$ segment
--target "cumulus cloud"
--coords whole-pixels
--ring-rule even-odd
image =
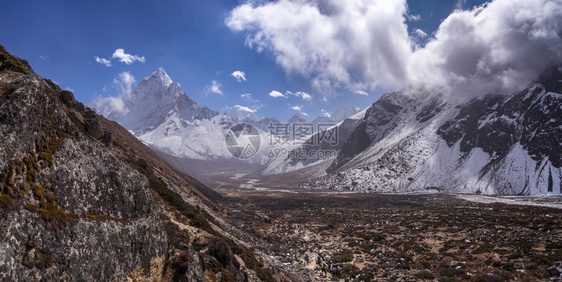
[[[359,95],[368,96],[369,94],[367,92],[359,90],[352,91],[354,92],[354,93]]]
[[[241,71],[234,71],[231,75],[239,82],[246,81],[245,73]]]
[[[215,80],[212,80],[212,81],[211,85],[207,87],[205,91],[207,95],[211,93],[217,94],[222,96],[223,94],[222,90],[219,88],[223,85],[219,83]]]
[[[306,101],[308,101],[312,100],[312,96],[309,94],[305,92],[299,91],[294,93],[290,91],[287,91],[286,94],[286,96],[291,95],[298,97]]]
[[[303,107],[300,105],[294,105],[294,106],[288,103],[287,105],[289,108],[290,109],[296,111],[301,115],[304,116],[308,116],[308,113],[307,113],[303,111]]]
[[[296,74],[309,78],[313,86],[320,91],[336,87],[348,87],[354,85],[361,85],[357,88],[373,87],[377,85],[390,86],[398,86],[405,78],[404,66],[410,52],[410,44],[406,25],[404,19],[407,9],[406,0],[351,0],[347,1],[333,0],[320,1],[314,0],[282,0],[274,2],[265,2],[251,1],[232,10],[225,23],[233,31],[247,33],[246,45],[260,52],[267,51],[273,54],[277,63],[289,74]]]
[[[457,10],[453,11],[430,36],[421,30],[416,30],[409,35],[407,22],[417,20],[416,16],[409,15],[406,0],[280,0],[275,2],[263,1],[250,1],[233,9],[225,21],[226,25],[234,32],[243,32],[247,35],[245,43],[250,48],[272,55],[288,75],[296,74],[308,79],[313,87],[328,94],[341,92],[330,89],[373,89],[377,87],[396,89],[412,86],[445,87],[449,92],[468,93],[508,92],[525,85],[550,63],[562,62],[562,2],[557,0],[495,0],[488,4],[469,10],[461,10],[467,3],[463,0],[457,1]],[[422,36],[426,43],[423,47],[415,44]]]
[[[287,98],[287,96],[286,96],[280,92],[278,91],[273,90],[273,92],[272,90],[269,94],[269,96],[276,98],[280,97]]]
[[[112,66],[111,61],[104,58],[101,58],[97,56],[93,57],[95,58],[96,62],[101,64],[107,67],[111,67]]]
[[[562,61],[562,2],[545,0],[497,0],[469,11],[456,10],[442,22],[434,37],[424,47],[413,52],[408,64],[410,83],[429,86],[448,86],[454,92],[473,94],[485,94],[489,92],[510,92],[522,87],[533,79],[550,63],[558,63]]]
[[[235,105],[235,109],[236,108],[240,111],[242,111],[250,113],[254,113],[257,111],[248,107],[239,105]]]
[[[147,62],[144,56],[140,56],[128,54],[123,51],[125,50],[120,48],[115,50],[113,54],[111,59],[102,58],[97,56],[94,56],[96,62],[103,65],[107,67],[111,67],[112,65],[111,60],[113,59],[117,59],[121,62],[126,64],[129,65],[137,61],[143,63]]]
[[[144,56],[140,56],[128,54],[124,52],[124,49],[116,49],[112,56],[113,59],[117,58],[119,61],[129,65],[136,61],[143,63],[147,62]]]

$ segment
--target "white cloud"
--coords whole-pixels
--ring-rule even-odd
[[[457,1],[455,5],[455,9],[460,10],[461,10],[466,6],[467,0],[457,0]]]
[[[313,86],[320,90],[336,87],[360,86],[356,88],[373,87],[377,85],[392,86],[399,85],[404,79],[405,73],[403,67],[410,52],[410,44],[404,18],[407,9],[406,0],[328,0],[324,1],[308,0],[282,0],[274,2],[262,2],[252,1],[234,8],[225,22],[231,30],[247,33],[246,45],[257,50],[271,52],[280,66],[289,74],[298,74],[310,79]]]
[[[257,111],[248,107],[239,105],[235,105],[235,109],[236,107],[239,111],[243,111],[251,113],[255,113]]]
[[[246,81],[245,73],[241,71],[234,71],[231,75],[239,82]]]
[[[301,105],[297,105],[293,106],[292,105],[288,103],[287,106],[288,104],[289,109],[296,111],[301,115],[307,117],[309,113],[303,112],[302,107]]]
[[[207,96],[210,92],[211,93],[217,94],[222,96],[223,94],[222,90],[219,88],[223,85],[219,83],[215,80],[212,80],[212,84],[211,85],[207,87],[206,92]]]
[[[126,95],[130,93],[132,89],[132,88],[136,81],[134,77],[131,73],[127,72],[123,72],[119,74],[117,78],[114,78],[113,82],[115,86],[120,92],[121,95]]]
[[[292,95],[301,98],[306,101],[308,101],[312,100],[312,96],[305,92],[301,92],[301,91],[294,93],[290,91],[286,91],[286,95]]]
[[[117,114],[118,115],[123,115],[128,114],[129,110],[126,106],[122,98],[123,97],[97,97],[88,105],[93,107],[98,113],[106,117]]]
[[[144,56],[140,56],[128,54],[124,52],[124,49],[116,49],[112,56],[113,59],[117,58],[121,62],[125,63],[129,65],[136,61],[138,61],[142,63],[143,63],[147,62]]]
[[[328,117],[328,118],[332,115],[326,111],[327,110],[321,109],[321,112],[324,117]]]
[[[136,82],[134,76],[128,72],[121,72],[113,81],[113,87],[118,90],[117,96],[103,97],[98,97],[93,100],[89,105],[95,109],[98,113],[106,117],[114,117],[127,114],[130,111],[126,105],[123,99],[125,96],[130,94],[133,86]],[[105,92],[105,86],[104,89]]]
[[[47,61],[51,58],[48,56],[39,56],[40,60],[45,61]]]
[[[133,62],[138,61],[142,63],[143,63],[147,62],[144,56],[140,56],[128,54],[124,52],[124,49],[116,49],[113,54],[111,59],[102,58],[97,56],[94,56],[96,62],[103,65],[107,67],[111,67],[112,65],[111,60],[114,59],[118,59],[120,62],[125,63],[128,65],[132,64]]]
[[[423,38],[427,37],[427,32],[426,34],[423,30],[419,29],[415,29],[414,32],[415,35],[421,38]]]
[[[421,16],[419,15],[408,15],[408,20],[414,22],[421,20]]]
[[[549,64],[562,62],[562,0],[497,0],[469,11],[460,10],[467,4],[464,0],[457,1],[457,9],[443,21],[437,31],[430,36],[420,30],[409,35],[407,22],[417,20],[416,16],[409,15],[406,0],[280,0],[275,2],[265,1],[250,1],[233,9],[224,23],[233,31],[246,33],[246,45],[260,52],[271,54],[286,73],[299,75],[310,80],[311,85],[318,90],[345,89],[372,89],[380,87],[393,89],[411,86],[445,87],[450,92],[464,93],[469,92],[488,93],[492,91],[508,92],[525,85]],[[415,44],[424,33],[427,41],[424,47]],[[337,93],[343,91],[323,91],[323,93]]]
[[[367,92],[359,90],[355,90],[357,91],[353,91],[354,93],[359,95],[368,96],[369,94]]]
[[[241,99],[242,99],[248,102],[252,103],[252,104],[251,108],[255,111],[257,111],[263,107],[263,104],[258,100],[253,98],[251,94],[249,93],[245,93],[247,94],[241,94]]]
[[[284,95],[278,91],[277,91],[274,90],[270,92],[269,95],[270,96],[275,98],[280,97],[286,98],[288,97]]]
[[[551,63],[562,62],[562,2],[546,0],[496,0],[487,5],[478,7],[471,11],[456,10],[442,22],[434,37],[421,49],[416,50],[411,57],[408,66],[410,83],[432,87],[447,87],[453,92],[476,95],[492,92],[511,92],[526,85]]]
[[[111,61],[104,58],[101,58],[97,56],[93,57],[95,58],[96,62],[101,64],[107,67],[111,67],[112,66]]]

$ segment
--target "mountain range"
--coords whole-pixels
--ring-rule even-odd
[[[174,83],[162,67],[144,79],[129,93],[119,98],[117,103],[115,97],[98,97],[89,105],[100,114],[109,119],[116,121],[135,134],[137,138],[152,147],[175,157],[204,160],[233,159],[224,143],[227,130],[237,123],[249,123],[259,128],[263,141],[269,140],[270,125],[283,124],[276,119],[259,117],[251,113],[244,117],[235,107],[227,114],[220,114],[203,105],[197,103],[187,96],[178,83]],[[318,118],[311,124],[324,123],[336,123],[358,112],[357,106],[350,109],[343,107],[338,107],[330,117],[324,119]],[[267,145],[264,141],[264,146],[256,156],[245,161],[257,163],[263,163],[267,161]],[[297,113],[286,124],[303,123],[310,123]]]
[[[275,144],[265,144],[252,162],[263,165],[251,174],[257,177],[295,172],[303,182],[299,187],[309,189],[325,189],[386,192],[417,192],[438,191],[493,194],[528,195],[560,193],[562,174],[560,169],[562,162],[560,143],[562,131],[561,94],[562,68],[550,67],[526,88],[514,93],[491,93],[468,99],[446,94],[442,90],[410,89],[386,94],[364,111],[338,107],[331,116],[319,117],[310,122],[298,114],[290,118],[288,125],[311,124],[314,128],[304,136],[288,138],[289,142],[278,148]],[[112,100],[98,97],[91,105],[100,113],[119,122],[134,133],[141,140],[152,147],[177,157],[208,160],[233,158],[224,146],[224,133],[235,123],[249,123],[258,127],[262,141],[272,137],[268,134],[270,124],[284,124],[273,118],[262,118],[251,113],[244,117],[236,108],[225,114],[220,114],[191,100],[177,83],[173,83],[162,68],[142,80],[134,90],[123,98],[123,109],[108,106]],[[315,142],[335,132],[337,137],[330,142]],[[324,128],[317,128],[318,124],[327,124]]]
[[[436,91],[405,91],[387,94],[367,109],[365,116],[352,133],[326,171],[325,175],[312,181],[301,184],[301,188],[388,192],[431,192],[440,191],[462,193],[475,193],[511,195],[538,195],[562,193],[562,68],[554,66],[548,68],[526,88],[509,94],[485,94],[467,101]]]

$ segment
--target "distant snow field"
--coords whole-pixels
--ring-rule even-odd
[[[488,204],[495,203],[499,203],[513,205],[536,206],[553,208],[562,209],[562,196],[557,195],[545,196],[530,196],[526,197],[522,196],[493,196],[485,195],[463,194],[457,194],[456,197],[463,200],[480,203]]]

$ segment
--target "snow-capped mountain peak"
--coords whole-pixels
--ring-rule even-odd
[[[91,105],[94,109],[108,118],[117,121],[126,128],[138,135],[156,128],[162,124],[170,117],[175,116],[189,122],[200,119],[207,119],[219,114],[205,106],[199,104],[189,98],[178,83],[174,83],[163,68],[160,68],[149,76],[145,78],[128,94],[120,97],[100,97],[94,100]]]
[[[137,86],[134,91],[130,93],[131,99],[137,98],[138,99],[150,99],[154,98],[161,99],[166,92],[166,90],[174,83],[162,67],[157,70],[149,76],[143,79]]]
[[[240,112],[236,108],[232,108],[232,109],[228,114],[229,117],[235,121],[237,121],[237,122],[243,119],[244,118]]]
[[[249,113],[245,118],[248,120],[252,120],[253,121],[258,122],[264,118],[262,118],[257,116],[253,113]]]
[[[166,72],[163,68],[159,68],[159,69],[150,75],[147,79],[148,80],[160,82],[164,85],[168,86],[173,82]]]
[[[288,123],[307,123],[307,120],[299,114],[295,114],[294,116],[289,119]]]
[[[348,118],[361,111],[358,107],[354,106],[350,109],[347,109],[347,108],[343,106],[339,106],[339,107],[335,109],[333,113],[330,116],[330,120],[335,123],[341,122],[347,118]]]

